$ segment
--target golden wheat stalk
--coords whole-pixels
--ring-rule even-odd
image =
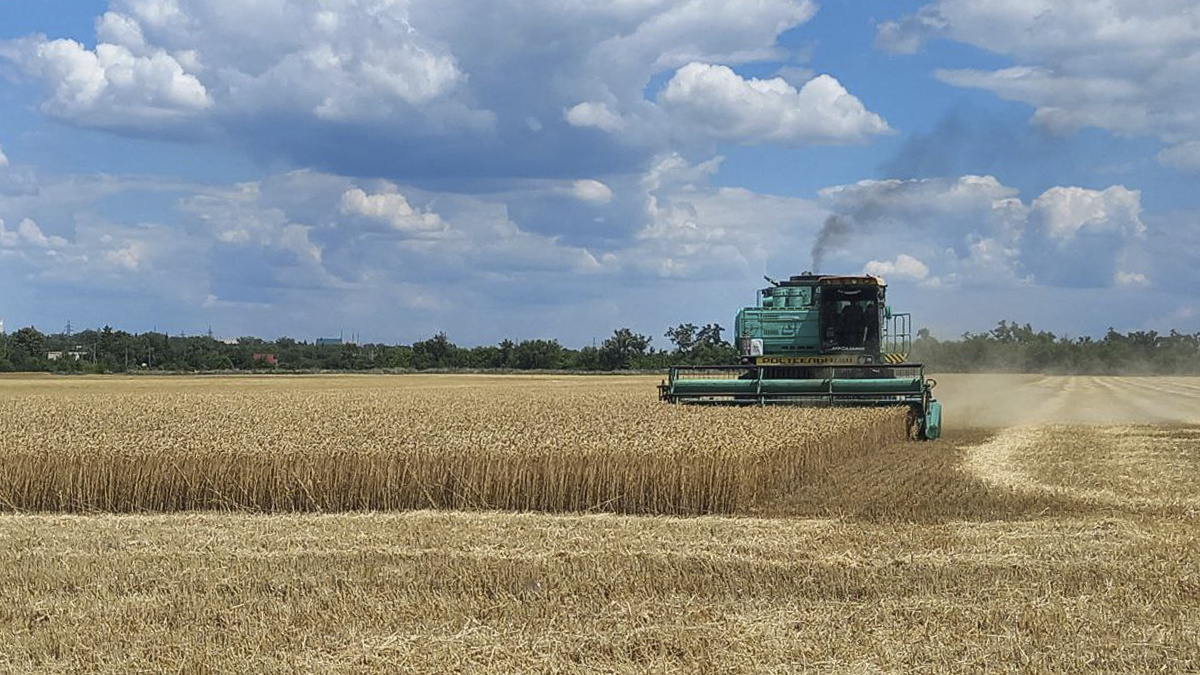
[[[198,391],[179,386],[55,397],[23,396],[6,401],[0,411],[0,508],[25,511],[118,512],[237,509],[277,512],[422,509],[486,509],[677,514],[730,513],[749,510],[797,484],[837,455],[867,452],[904,435],[903,411],[895,409],[699,408],[658,404],[647,390],[593,380],[595,387],[403,387],[388,388],[339,383],[328,389],[235,386]]]

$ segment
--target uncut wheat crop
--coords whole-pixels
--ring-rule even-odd
[[[355,379],[208,380],[201,386],[177,380],[142,382],[112,380],[102,386],[40,387],[10,393],[0,404],[0,510],[146,512],[207,509],[279,512],[426,509],[490,509],[677,514],[726,513],[752,510],[821,468],[833,455],[866,452],[904,436],[904,412],[896,409],[698,408],[661,404],[644,381],[592,379],[585,383],[528,382],[517,378],[454,378],[451,383],[383,377]]]

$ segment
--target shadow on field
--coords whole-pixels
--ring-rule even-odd
[[[968,429],[950,432],[937,442],[899,442],[873,452],[836,459],[764,514],[797,517],[835,517],[873,522],[940,522],[956,520],[997,520],[1097,513],[1094,506],[1057,495],[1032,493],[986,484],[962,469],[967,448],[986,442],[995,435],[996,430]]]

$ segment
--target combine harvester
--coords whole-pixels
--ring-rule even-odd
[[[925,378],[923,364],[907,362],[912,340],[910,314],[894,314],[886,304],[886,283],[876,276],[836,276],[805,273],[780,282],[766,277],[771,286],[758,291],[756,306],[743,308],[736,317],[735,332],[742,354],[739,365],[695,366],[674,366],[669,369],[669,379],[659,385],[660,399],[673,403],[718,405],[781,404],[861,407],[908,406],[910,435],[920,439],[935,439],[940,435],[941,405],[931,395],[936,382]]]

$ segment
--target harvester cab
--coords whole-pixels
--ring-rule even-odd
[[[806,273],[781,282],[768,278],[769,286],[758,291],[756,305],[739,310],[734,326],[741,355],[738,364],[670,367],[668,379],[659,385],[660,399],[673,403],[712,405],[780,404],[869,407],[901,406],[908,407],[910,435],[922,439],[935,439],[940,435],[941,407],[931,394],[936,382],[925,377],[923,364],[908,362],[912,339],[910,314],[892,312],[886,303],[886,285],[880,277],[817,275]]]

